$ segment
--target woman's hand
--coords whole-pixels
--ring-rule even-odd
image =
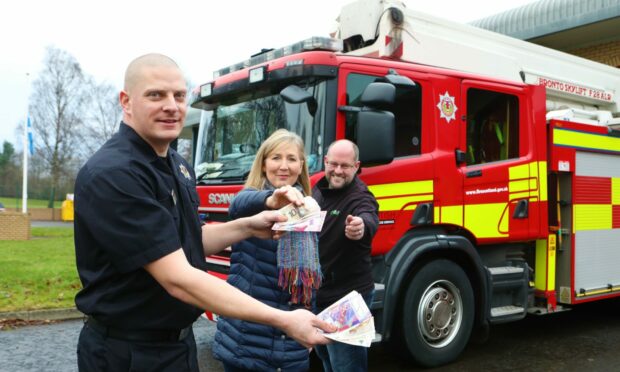
[[[276,210],[281,208],[293,202],[295,205],[300,206],[304,204],[304,197],[302,193],[294,187],[289,185],[287,185],[279,188],[274,191],[272,195],[267,198],[265,202],[265,206],[270,209]]]

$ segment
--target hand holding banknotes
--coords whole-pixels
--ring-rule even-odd
[[[290,203],[292,203],[297,206],[303,205],[304,201],[304,196],[299,190],[294,187],[289,185],[285,185],[275,190],[272,195],[267,198],[265,202],[266,207],[273,210],[282,208]]]
[[[335,341],[356,346],[370,347],[375,335],[374,319],[362,296],[357,291],[353,291],[348,294],[318,314],[318,318],[328,323],[337,327],[336,331],[325,335],[325,337]]]
[[[293,203],[291,203],[279,209],[278,212],[287,218],[287,222],[277,222],[273,225],[272,229],[276,231],[318,232],[320,232],[325,218],[326,212],[320,210],[320,208],[316,200],[309,196],[306,196],[303,200],[303,206],[298,206]]]

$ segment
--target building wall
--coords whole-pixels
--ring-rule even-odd
[[[27,212],[28,212],[31,220],[38,221],[62,221],[62,213],[61,208],[29,208]],[[10,208],[6,208],[6,211],[13,212],[20,212],[21,209]]]
[[[620,67],[620,40],[619,40],[587,47],[568,51],[568,53],[609,65],[616,67]]]
[[[31,236],[30,223],[29,215],[18,212],[5,211],[0,213],[0,240],[29,240]]]

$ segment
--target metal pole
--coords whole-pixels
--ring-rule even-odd
[[[28,154],[29,150],[28,141],[28,137],[29,103],[29,94],[30,90],[29,83],[29,73],[26,73],[27,99],[26,119],[24,123],[23,144],[23,171],[22,194],[22,213],[27,214],[28,184]]]

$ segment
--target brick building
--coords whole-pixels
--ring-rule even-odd
[[[29,215],[20,213],[20,212],[5,211],[0,213],[0,240],[30,240],[31,235]]]
[[[620,68],[620,0],[541,0],[472,22],[472,25],[555,49]]]

